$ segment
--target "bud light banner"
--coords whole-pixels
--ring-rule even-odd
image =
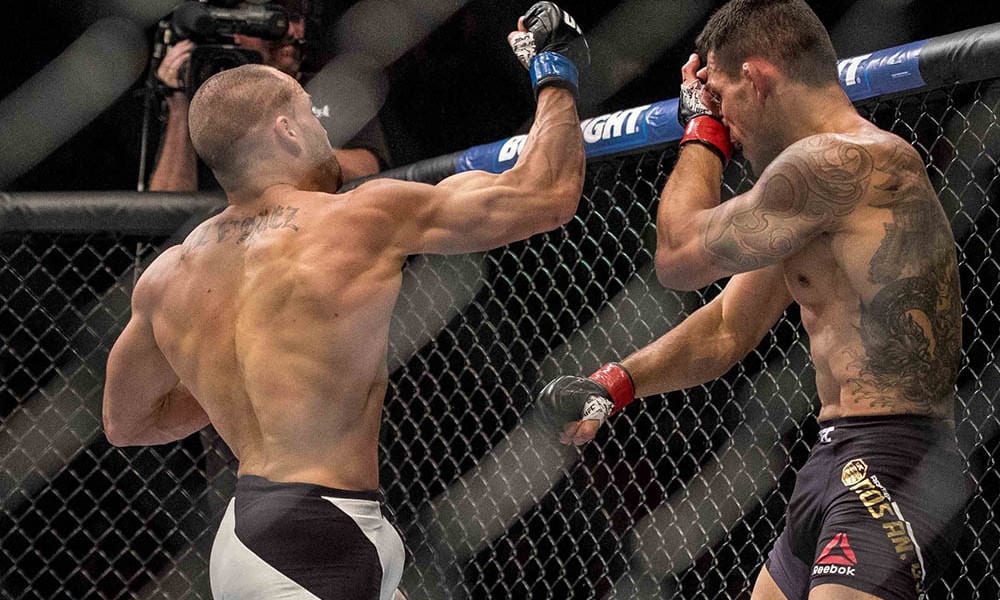
[[[586,155],[588,159],[643,149],[679,140],[683,132],[677,120],[677,98],[614,112],[584,120],[581,124]],[[526,140],[525,134],[471,148],[460,155],[456,164],[456,172],[479,170],[500,173],[512,167],[520,153]]]

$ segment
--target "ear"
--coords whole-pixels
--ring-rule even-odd
[[[298,155],[301,151],[301,134],[296,123],[291,118],[286,115],[281,114],[276,117],[273,122],[273,132],[280,147],[294,155]]]
[[[764,100],[774,92],[778,81],[779,73],[774,64],[760,57],[749,57],[741,66],[741,78],[749,81],[753,88],[758,99]]]

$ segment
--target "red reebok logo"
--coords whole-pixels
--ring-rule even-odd
[[[857,565],[857,560],[854,552],[851,548],[846,533],[837,533],[833,538],[823,549],[815,564],[818,565],[841,565],[850,566]]]

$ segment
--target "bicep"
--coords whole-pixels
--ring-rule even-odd
[[[117,419],[120,424],[127,425],[139,418],[148,410],[150,404],[174,387],[179,382],[179,378],[161,351],[154,336],[152,323],[149,316],[150,308],[158,293],[158,282],[165,271],[169,271],[170,256],[175,252],[171,248],[150,265],[137,284],[132,296],[132,313],[131,318],[114,344],[108,358],[104,395],[105,418]]]
[[[158,398],[176,386],[179,379],[157,345],[152,333],[152,328],[149,322],[141,316],[133,316],[114,345],[109,355],[105,391],[105,401],[112,404],[123,402],[140,405],[151,399]]]
[[[796,253],[818,235],[837,227],[840,220],[854,211],[868,192],[873,166],[872,156],[863,146],[845,142],[835,136],[814,136],[789,147],[764,172],[752,190],[704,213],[699,229],[704,250],[714,264],[726,273],[740,273],[775,264]]]

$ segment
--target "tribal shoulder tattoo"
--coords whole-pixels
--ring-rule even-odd
[[[737,272],[749,271],[780,262],[799,249],[833,220],[852,213],[868,192],[873,168],[873,157],[863,146],[846,142],[835,136],[822,135],[809,138],[789,148],[766,170],[758,184],[762,192],[751,206],[717,211],[703,232],[704,248],[721,264]]]

